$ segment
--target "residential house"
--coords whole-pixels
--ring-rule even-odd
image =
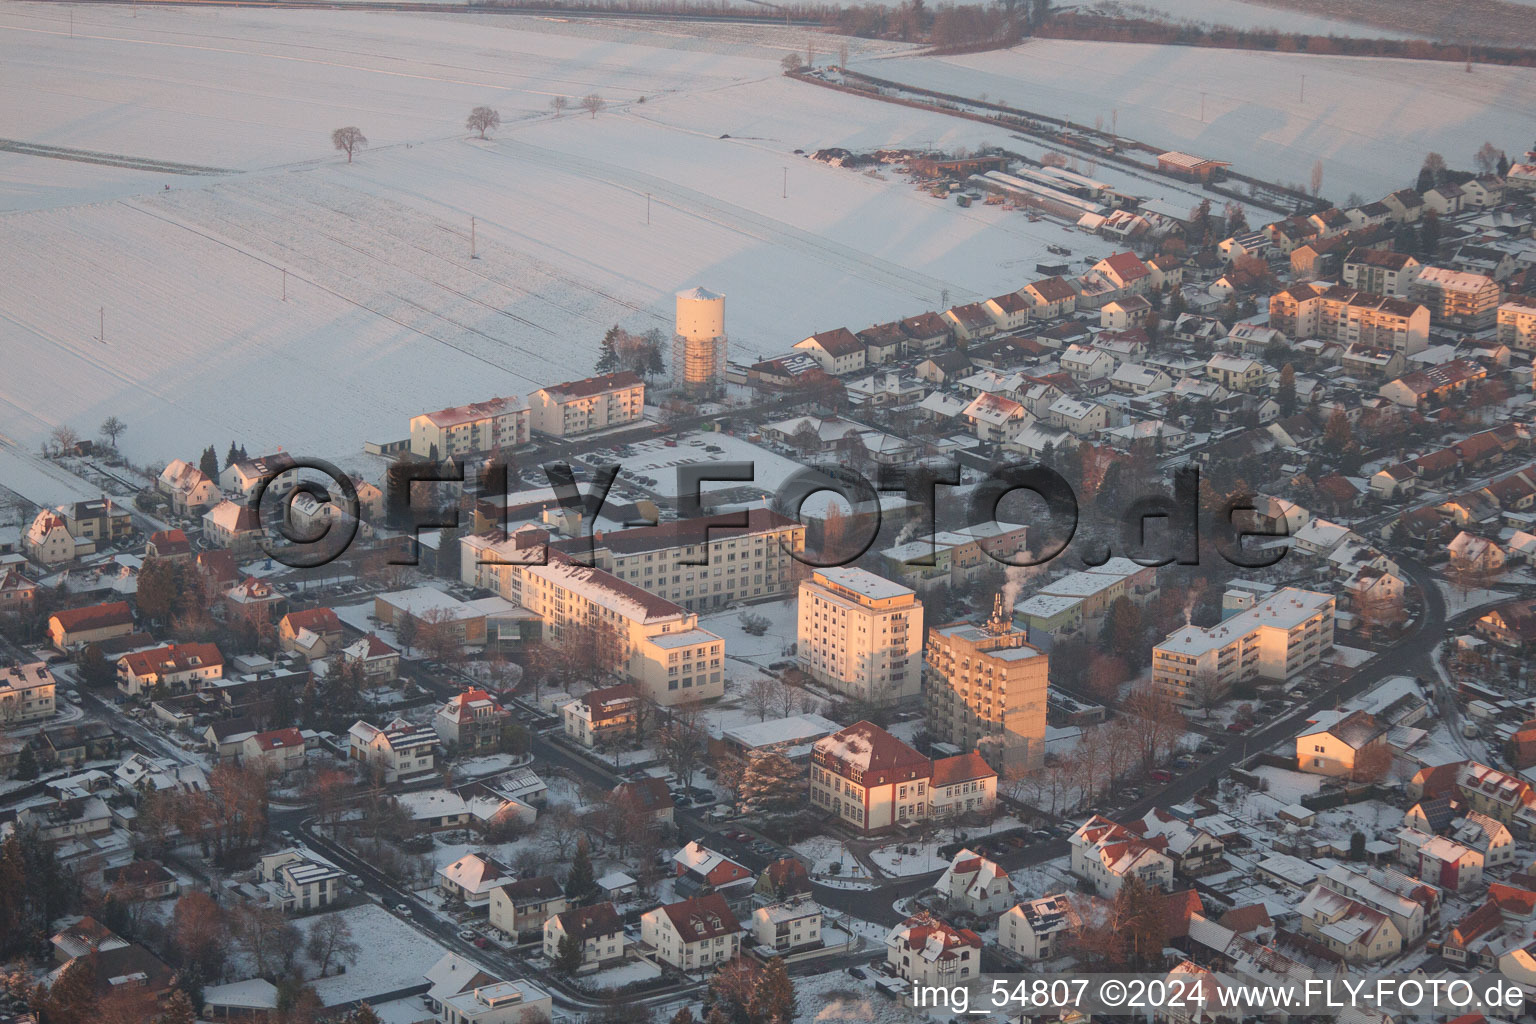
[[[1032,315],[1037,319],[1054,319],[1074,312],[1077,293],[1067,281],[1060,277],[1048,277],[1032,283],[1022,288],[1022,294],[1032,302]]]
[[[397,678],[401,656],[399,651],[381,639],[377,634],[371,632],[340,650],[341,661],[345,664],[359,666],[363,673],[366,684],[372,686],[386,685]]]
[[[1094,348],[1073,344],[1062,352],[1059,361],[1062,370],[1069,374],[1074,381],[1091,381],[1110,376],[1116,365],[1114,358],[1109,354]]]
[[[1047,411],[1049,423],[1053,426],[1065,429],[1075,436],[1090,437],[1109,426],[1109,410],[1107,406],[1095,402],[1063,397],[1052,404]]]
[[[1434,323],[1471,330],[1478,330],[1493,326],[1496,321],[1501,292],[1499,284],[1486,275],[1427,265],[1410,286],[1410,299],[1427,307]]]
[[[514,873],[492,857],[483,853],[469,853],[436,870],[436,886],[447,898],[459,901],[468,907],[477,909],[489,906],[494,891],[516,881]]]
[[[1031,304],[1028,300],[1013,291],[990,299],[983,303],[983,308],[993,319],[999,331],[1016,331],[1026,326],[1030,314]]]
[[[1166,890],[1172,886],[1173,860],[1163,852],[1166,843],[1159,838],[1146,839],[1109,819],[1095,814],[1069,838],[1071,871],[1100,895],[1113,897],[1128,877],[1139,876],[1149,887]]]
[[[683,847],[673,856],[674,888],[681,895],[693,895],[704,891],[726,894],[734,900],[751,891],[755,884],[755,879],[750,869],[726,856],[708,848],[695,839]]]
[[[1065,893],[1043,897],[1018,904],[1002,914],[998,922],[998,941],[1001,946],[1019,956],[1032,961],[1050,960],[1064,953],[1072,937],[1081,926],[1081,919],[1073,905],[1073,899]]]
[[[984,304],[979,302],[965,304],[950,308],[941,314],[958,340],[962,341],[974,341],[990,337],[998,332],[998,324]]]
[[[718,893],[708,894],[662,906],[641,915],[641,940],[653,949],[658,960],[682,971],[695,971],[735,959],[740,949],[741,928],[724,897]]]
[[[173,514],[184,516],[192,515],[214,506],[223,500],[223,495],[216,482],[205,474],[200,468],[180,459],[175,459],[168,464],[157,479],[156,488],[161,493],[168,496]]]
[[[977,916],[988,916],[997,914],[1014,903],[1016,892],[1007,872],[996,863],[969,849],[963,849],[957,852],[944,872],[935,884],[937,891],[951,906]]]
[[[253,458],[245,457],[237,459],[228,465],[220,472],[218,480],[219,487],[226,497],[237,496],[242,502],[251,497],[259,486],[263,486],[274,496],[282,496],[296,485],[299,475],[295,459],[288,453],[279,451],[273,454]]]
[[[52,673],[44,662],[39,661],[24,664],[14,662],[0,667],[0,725],[9,728],[52,718],[56,709],[56,682]]]
[[[865,368],[865,346],[848,328],[838,328],[831,331],[821,332],[796,343],[793,347],[810,355],[826,373],[837,376],[858,372]]]
[[[1207,360],[1206,369],[1208,378],[1231,391],[1251,392],[1261,390],[1268,385],[1272,372],[1264,364],[1249,358],[1218,353]]]
[[[434,773],[435,750],[438,740],[435,731],[429,727],[414,725],[401,718],[397,718],[381,729],[362,720],[353,724],[348,733],[350,758],[381,774],[385,783],[390,784],[428,778]]]
[[[154,693],[155,697],[199,691],[221,680],[224,675],[224,659],[217,646],[211,643],[176,644],[127,654],[116,662],[118,690],[129,697]]]
[[[208,543],[217,547],[246,552],[255,551],[264,533],[257,511],[254,507],[226,499],[221,501],[202,515],[203,537]]]
[[[897,975],[914,985],[949,986],[968,984],[980,975],[982,940],[974,931],[954,927],[928,913],[920,913],[906,919],[891,930],[886,941],[887,954],[886,961]]]
[[[1407,408],[1417,408],[1443,405],[1454,396],[1462,394],[1487,377],[1487,369],[1479,364],[1466,360],[1457,359],[1450,362],[1411,372],[1378,388],[1378,395],[1396,405]]]
[[[91,644],[95,644],[132,634],[134,630],[133,616],[128,603],[119,601],[56,612],[49,617],[48,632],[51,644],[59,651],[68,651]]]
[[[529,443],[533,412],[525,400],[513,395],[417,415],[410,419],[410,451],[419,458],[440,461],[503,449],[510,449]],[[559,418],[557,413],[546,413],[546,423]]]
[[[565,735],[590,749],[607,746],[636,732],[641,708],[641,699],[635,687],[628,683],[591,690],[583,697],[566,703],[561,709]]]
[[[258,866],[258,877],[273,898],[274,905],[286,912],[312,910],[332,905],[339,897],[343,872],[331,865],[318,862],[295,849],[288,849],[261,857]]]
[[[179,887],[176,877],[157,861],[145,859],[132,861],[128,864],[104,869],[102,873],[102,887],[112,899],[122,903],[133,903],[166,898],[176,895]]]
[[[1130,295],[1122,299],[1110,301],[1100,308],[1100,326],[1109,330],[1123,330],[1142,327],[1146,324],[1153,311],[1151,303],[1142,295]]]
[[[984,393],[977,396],[962,412],[962,416],[971,427],[978,440],[985,442],[1006,442],[1032,422],[1033,418],[1022,404],[1000,395]]]
[[[1389,728],[1367,712],[1360,710],[1342,716],[1337,712],[1322,712],[1298,734],[1295,741],[1298,771],[1354,779],[1365,771],[1380,776],[1390,764],[1392,752],[1387,740]],[[1373,753],[1378,760],[1372,764]]]
[[[245,766],[265,773],[270,776],[280,776],[304,767],[306,762],[306,745],[304,737],[298,728],[288,727],[280,729],[252,734],[242,741],[240,763]]]
[[[483,689],[469,688],[449,700],[437,710],[434,720],[434,726],[440,741],[462,753],[494,750],[500,746],[503,725],[509,717],[509,713]]]
[[[278,625],[278,641],[280,650],[302,654],[308,662],[326,658],[336,653],[343,638],[343,627],[339,618],[331,608],[317,607],[300,611],[292,611],[283,616]]]
[[[553,876],[539,876],[503,884],[491,890],[489,900],[489,924],[511,937],[535,931],[542,933],[545,924],[551,917],[565,912],[570,906],[560,884]]]
[[[799,895],[781,901],[756,908],[753,912],[750,931],[757,946],[779,955],[822,946],[823,908],[807,895]]]
[[[561,942],[567,939],[579,944],[582,952],[581,969],[595,969],[624,960],[626,940],[623,925],[612,903],[604,902],[585,907],[567,909],[548,918],[543,927],[543,955],[552,962],[559,958]]]

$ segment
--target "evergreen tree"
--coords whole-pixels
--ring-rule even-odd
[[[1420,250],[1426,257],[1433,258],[1437,255],[1440,236],[1439,216],[1432,210],[1425,213],[1420,228]]]
[[[211,480],[217,480],[219,470],[216,449],[210,444],[202,453],[199,465],[201,472]]]
[[[39,767],[36,755],[30,743],[24,743],[18,756],[14,772],[14,778],[21,781],[28,781],[35,780],[39,774]]]
[[[202,1007],[204,1000],[204,979],[202,969],[194,962],[178,970],[172,978],[171,983],[176,992],[185,996],[189,1005],[195,1009]]]
[[[749,1006],[749,1015],[753,1024],[792,1024],[797,1015],[795,993],[793,983],[781,958],[775,956],[769,960],[758,978]]]
[[[89,957],[77,957],[64,967],[47,994],[42,1016],[46,1024],[93,1024],[97,1016],[97,1000],[94,984],[94,970]]]
[[[774,815],[792,813],[803,804],[806,780],[804,771],[790,759],[781,753],[770,751],[752,755],[742,775],[741,800],[748,813]]]
[[[82,651],[78,665],[80,681],[89,689],[104,689],[115,684],[115,670],[112,663],[108,662],[99,645],[90,644]]]
[[[1295,370],[1293,365],[1287,361],[1282,368],[1279,379],[1277,395],[1277,400],[1283,417],[1289,417],[1294,414],[1296,407],[1296,391]]]
[[[196,1024],[196,1009],[187,992],[178,989],[173,991],[165,1003],[164,1011],[158,1019],[157,1024]]]
[[[616,324],[605,333],[600,345],[600,354],[595,366],[595,373],[600,374],[607,374],[617,371],[620,367],[620,360],[617,348],[617,342],[621,333],[620,327]]]
[[[1347,417],[1342,410],[1336,410],[1329,419],[1325,427],[1324,439],[1329,451],[1340,453],[1353,442],[1352,429]]]
[[[235,442],[231,441],[228,451],[225,458],[225,468],[227,468],[235,463],[242,455],[242,451],[236,447]]]
[[[1366,856],[1366,837],[1364,833],[1357,831],[1352,833],[1350,840],[1350,859],[1357,862],[1365,860]]]
[[[598,890],[586,838],[582,837],[578,841],[571,868],[565,882],[565,894],[575,903],[579,905],[588,902],[597,895]]]
[[[1499,177],[1503,178],[1507,176],[1510,166],[1510,162],[1505,154],[1501,152],[1498,159],[1496,167],[1496,172]]]
[[[1415,190],[1421,193],[1429,191],[1435,186],[1435,177],[1433,172],[1428,165],[1422,167],[1418,174],[1415,185]]]
[[[559,942],[553,966],[556,971],[565,975],[573,974],[581,966],[583,955],[581,942],[573,936],[567,934]]]
[[[1141,657],[1144,647],[1144,629],[1140,608],[1127,597],[1121,596],[1110,605],[1103,627],[1102,644],[1118,656],[1134,664]]]

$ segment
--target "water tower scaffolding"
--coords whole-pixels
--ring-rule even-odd
[[[692,394],[708,394],[722,386],[726,368],[728,344],[724,326],[724,296],[697,287],[678,292],[676,296],[676,328],[673,351],[673,378],[675,386]]]

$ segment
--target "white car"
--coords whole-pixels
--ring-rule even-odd
[[[402,903],[396,905],[395,909],[400,915],[408,917],[412,915],[412,910],[407,904]]]
[[[460,939],[471,942],[478,937],[477,933],[471,929],[461,929],[457,934]]]

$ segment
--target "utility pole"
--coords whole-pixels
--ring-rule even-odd
[[[99,332],[96,339],[102,343],[105,343],[104,320],[104,306],[99,309]]]
[[[1205,108],[1206,97],[1207,93],[1202,90],[1201,95],[1200,120],[1204,123],[1206,119]]]
[[[646,223],[648,227],[651,223],[651,194],[646,192]]]
[[[286,302],[286,268],[282,268],[282,301]]]
[[[1302,74],[1300,81],[1300,102],[1305,103],[1305,74]]]
[[[787,199],[787,173],[788,169],[786,165],[783,169],[783,185],[782,198]]]
[[[476,219],[472,215],[471,220],[471,253],[470,257],[472,260],[478,258],[476,251]]]

